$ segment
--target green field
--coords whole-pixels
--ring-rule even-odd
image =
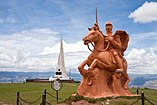
[[[16,100],[17,92],[21,93],[20,94],[20,97],[26,101],[31,102],[35,101],[42,96],[44,89],[51,95],[55,96],[56,94],[56,92],[55,91],[51,89],[51,87],[50,83],[12,83],[14,84],[8,83],[0,83],[0,102],[10,103],[11,104],[16,105]],[[58,101],[62,101],[68,98],[72,94],[76,94],[76,91],[79,84],[77,83],[65,83],[64,82],[63,87],[59,92],[59,96],[60,100]],[[157,90],[149,89],[140,89],[140,92],[144,92],[146,97],[152,101],[155,105],[157,104]],[[124,97],[124,100],[121,100],[122,98],[119,100],[114,102],[114,99],[113,102],[109,105],[128,105],[126,104],[129,99],[130,103],[135,101],[139,98],[132,98]],[[54,98],[50,96],[47,94],[46,98],[48,102],[54,105],[56,104],[56,98]],[[33,104],[34,105],[39,105],[41,103],[42,99],[40,99],[40,100]],[[129,90],[133,93],[136,93],[136,89],[134,88]],[[140,105],[140,100],[139,102],[134,105]],[[92,100],[86,99],[90,102],[94,101]],[[152,105],[147,103],[149,102],[146,102],[146,105]],[[23,104],[25,102],[19,101]],[[106,99],[102,100],[105,102]],[[103,99],[98,100],[99,101]],[[110,100],[112,100],[111,98]],[[29,103],[28,105],[30,105]],[[121,101],[123,102],[120,102]]]
[[[21,93],[20,94],[20,97],[25,100],[31,102],[35,101],[36,100],[41,96],[42,96],[42,95],[45,88],[47,92],[54,96],[56,96],[56,92],[55,91],[51,89],[51,87],[50,83],[12,83],[14,84],[6,83],[0,83],[0,102],[4,102],[11,103],[14,105],[16,105],[16,100],[17,92]],[[76,90],[79,84],[75,84],[65,83],[62,88],[59,92],[59,97],[61,100],[65,99],[71,95],[72,94],[76,93]],[[56,98],[50,97],[52,96],[47,95],[47,101],[52,103],[56,103]],[[32,105],[39,105],[39,102],[40,104],[42,99],[41,99],[36,103]]]

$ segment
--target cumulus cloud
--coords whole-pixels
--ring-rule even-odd
[[[60,34],[49,29],[44,28],[42,29],[37,29],[27,30],[11,34],[12,35],[0,35],[0,67],[1,71],[36,71],[37,69],[40,71],[50,71],[55,69],[56,68],[60,47]],[[87,46],[84,45],[82,41],[79,41],[75,43],[67,43],[63,40],[64,49],[65,55],[65,62],[67,67],[75,68],[87,57],[89,52]]]
[[[9,46],[17,48],[17,47],[21,48],[26,49],[33,55],[37,55],[38,53],[42,51],[43,48],[45,48],[45,46],[51,46],[57,43],[59,39],[58,38],[59,33],[55,32],[50,29],[46,28],[42,28],[44,29],[35,29],[27,30],[19,32],[14,33],[10,35],[0,35],[0,45],[5,46]]]
[[[15,68],[19,68],[19,64],[26,58],[31,55],[30,54],[30,53],[25,50],[27,49],[19,49],[11,47],[5,46],[0,46],[0,69],[5,71],[10,70],[14,71],[15,70],[17,69]]]
[[[157,11],[156,13],[157,9],[157,2],[148,2],[146,1],[141,7],[137,8],[134,12],[130,13],[131,14],[127,17],[135,19],[134,20],[134,22],[145,23],[149,23],[153,21],[157,21]]]
[[[59,34],[49,29],[31,29],[33,30],[21,31],[23,32],[14,33],[11,35],[5,35],[7,36],[1,35],[0,38],[0,70],[3,71],[33,71],[35,72],[36,70],[41,71],[50,71],[55,70],[57,63],[60,47],[60,38]],[[151,47],[153,48],[147,49],[133,48],[125,56],[128,62],[128,72],[131,73],[157,73],[157,66],[156,68],[157,61],[157,57],[155,45]],[[90,53],[90,52],[87,47],[87,46],[84,45],[82,41],[78,41],[74,43],[68,43],[64,41],[64,36],[63,38],[63,43],[65,55],[65,63],[66,67],[75,68],[77,68],[80,63],[87,58]],[[147,42],[144,40],[151,40],[152,43],[155,38],[156,38],[156,34],[154,33],[144,33],[140,38],[135,40],[136,44],[142,42]],[[77,71],[71,71],[74,72],[79,72]],[[131,43],[133,43],[132,40]]]
[[[42,56],[31,56],[30,52],[28,50],[24,49],[20,49],[12,47],[1,46],[0,49],[0,70],[3,71],[33,71],[35,72],[36,70],[43,71],[49,71],[54,69],[52,68],[55,68],[57,56],[57,54],[54,54]]]
[[[55,47],[50,48],[50,51],[46,52],[46,50],[47,46],[40,55],[32,56],[30,52],[28,50],[24,49],[18,49],[14,47],[10,47],[2,46],[0,48],[0,66],[1,70],[6,71],[36,71],[37,69],[40,71],[50,71],[55,69],[57,64],[58,54],[59,56],[60,43],[57,44],[53,46]],[[84,60],[85,60],[89,53],[88,49],[87,48],[83,43],[82,41],[79,41],[75,43],[66,43],[64,40],[63,43],[65,51],[65,61],[66,67],[75,68],[77,68],[80,63]],[[78,71],[74,71],[72,72],[76,72]],[[70,46],[70,50],[69,48]]]
[[[37,63],[41,65],[38,66],[42,69],[47,69],[47,67],[51,68],[49,66],[45,66],[44,60],[37,55],[47,46],[52,46],[59,42],[58,41],[60,37],[59,36],[58,37],[59,33],[55,32],[50,29],[46,28],[42,28],[44,29],[38,29],[26,30],[19,32],[14,33],[10,35],[0,35],[0,66],[1,70],[6,71],[11,71],[9,70],[16,71],[32,71],[37,68]],[[42,63],[38,63],[41,59]],[[49,64],[48,62],[45,63]]]
[[[36,56],[31,56],[31,55],[28,51],[23,49],[19,49],[8,47],[0,47],[0,66],[1,70],[14,71],[33,71],[35,72],[36,70],[41,71],[50,71],[55,70],[59,53],[60,46],[61,45],[57,44],[59,46],[55,49],[54,50],[56,51],[49,52]],[[148,49],[150,50],[141,49],[137,49],[133,48],[125,57],[127,59],[128,63],[128,73],[137,73],[135,74],[147,73],[151,74],[152,73],[157,73],[157,66],[156,68],[157,60],[157,56],[155,53],[156,50],[152,48]],[[90,53],[88,50],[89,49],[82,49],[82,51],[80,47],[80,50],[76,49],[74,52],[74,50],[68,51],[65,50],[65,61],[66,67],[75,68],[77,68],[80,63],[87,58]],[[81,42],[73,43],[74,44],[71,43],[69,44],[65,42],[62,44],[68,46],[71,46],[71,44],[74,46]],[[79,72],[77,71],[71,71],[74,72]],[[84,47],[84,45],[81,46]],[[64,47],[65,49],[67,48],[65,47]],[[45,51],[45,50],[46,49],[42,50]]]
[[[141,49],[139,48],[148,49],[151,47],[155,49],[157,49],[156,45],[157,47],[157,40],[156,42],[157,38],[157,32],[148,32],[146,33],[138,33],[130,35],[129,47],[132,48],[134,48]]]
[[[66,43],[63,39],[63,42],[65,62],[66,67],[75,68],[77,68],[80,63],[87,58],[90,52],[89,51],[87,47],[87,46],[84,45],[82,41],[79,41],[75,43]],[[50,63],[51,67],[53,63],[53,65],[54,69],[57,64],[57,61],[59,53],[60,47],[60,41],[59,43],[55,45],[52,47],[45,47],[45,49],[43,49],[43,51],[38,55],[43,56],[41,57],[48,59],[45,62],[49,59],[51,59],[51,62],[50,60],[51,64]],[[77,71],[72,71],[75,72]]]
[[[142,74],[149,73],[147,74],[157,73],[157,66],[156,68],[157,60],[157,55],[155,54],[155,50],[152,48],[151,48],[147,51],[144,49],[135,49],[133,48],[127,56],[126,54],[126,58],[128,62],[128,64],[129,70],[128,68],[129,73],[137,74],[141,74],[142,72]]]
[[[87,59],[87,58],[90,53],[90,52],[87,47],[87,45],[86,47],[83,43],[83,41],[79,41],[75,43],[66,43],[63,39],[63,42],[65,62],[66,67],[75,68],[77,68],[80,63],[84,61],[83,60]],[[47,62],[49,58],[50,59],[52,60],[50,61],[51,63],[50,65],[52,66],[53,63],[53,68],[55,68],[57,64],[57,59],[59,54],[60,46],[60,41],[59,43],[55,45],[52,47],[45,47],[41,53],[38,55],[43,56],[41,57],[48,59],[44,62]],[[72,72],[76,72],[78,71],[74,71]],[[93,47],[91,46],[90,46],[91,48]]]
[[[79,41],[75,43],[67,43],[64,41],[63,40],[64,50],[65,53],[70,52],[86,51],[88,51],[87,45],[86,47],[83,43],[83,41]],[[57,44],[52,47],[45,47],[41,53],[39,54],[41,55],[45,55],[51,53],[59,53],[60,43]]]

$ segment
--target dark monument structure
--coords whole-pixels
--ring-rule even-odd
[[[78,88],[77,91],[79,95],[92,98],[97,98],[115,96],[130,96],[134,95],[130,93],[128,89],[128,84],[130,80],[127,73],[127,62],[125,58],[124,57],[124,53],[127,48],[128,44],[129,38],[128,34],[124,31],[122,30],[117,30],[113,35],[112,30],[113,26],[111,22],[106,22],[105,26],[106,32],[107,33],[103,34],[99,27],[97,15],[97,9],[96,12],[96,23],[90,28],[88,28],[89,31],[85,37],[83,38],[84,44],[88,46],[88,48],[91,52],[91,53],[78,67],[78,69],[83,78],[82,79],[81,83]],[[92,50],[90,49],[89,44],[91,44],[92,45],[94,49]],[[88,65],[88,70],[84,69],[85,65]]]

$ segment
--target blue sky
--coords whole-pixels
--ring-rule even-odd
[[[154,27],[157,23],[156,22],[152,22],[148,24],[143,24],[135,23],[134,24],[133,19],[128,18],[129,14],[146,2],[145,0],[138,0],[137,2],[133,1],[125,0],[112,0],[108,1],[102,0],[97,1],[97,0],[86,1],[82,0],[34,0],[27,2],[29,1],[23,0],[7,0],[9,1],[1,2],[0,5],[0,9],[1,9],[0,13],[1,21],[0,32],[1,34],[5,34],[27,30],[37,28],[49,28],[53,30],[53,31],[60,32],[67,40],[68,41],[71,37],[73,41],[77,41],[81,39],[84,34],[87,30],[87,27],[91,27],[95,21],[95,8],[98,7],[99,17],[99,22],[103,32],[104,30],[104,26],[105,22],[109,20],[113,22],[114,27],[115,31],[117,29],[122,29],[126,30],[129,34],[136,33],[154,31],[157,29]]]
[[[130,40],[128,49],[125,55],[129,63],[130,69],[129,73],[134,73],[134,71],[139,70],[145,70],[144,73],[157,73],[157,68],[155,67],[157,55],[157,12],[157,0],[135,0],[137,1],[129,0],[89,0],[91,1],[83,0],[30,0],[32,1],[24,0],[0,0],[0,50],[0,65],[1,71],[9,70],[16,71],[20,71],[22,67],[22,69],[26,71],[32,70],[36,69],[38,64],[40,64],[39,68],[42,68],[41,72],[45,70],[49,71],[56,66],[56,62],[60,38],[61,35],[64,39],[65,53],[65,59],[74,63],[70,63],[66,61],[68,66],[72,68],[77,68],[77,65],[83,61],[89,53],[81,40],[85,36],[88,31],[87,28],[92,26],[95,22],[95,9],[97,6],[98,10],[99,24],[102,31],[105,35],[104,25],[106,21],[111,21],[114,27],[113,32],[119,29],[124,30],[130,35]],[[146,63],[142,60],[143,56],[145,56]],[[75,49],[77,45],[79,48]],[[147,69],[151,69],[148,72]]]

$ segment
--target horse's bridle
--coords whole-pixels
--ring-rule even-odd
[[[110,44],[110,43],[109,41],[105,49],[101,50],[95,47],[90,38],[88,38],[88,39],[89,43],[88,44],[87,45],[88,49],[92,52],[94,51],[90,49],[92,48],[89,47],[89,45],[90,42],[91,44],[94,48],[95,49],[100,52],[105,52],[108,48]]]

